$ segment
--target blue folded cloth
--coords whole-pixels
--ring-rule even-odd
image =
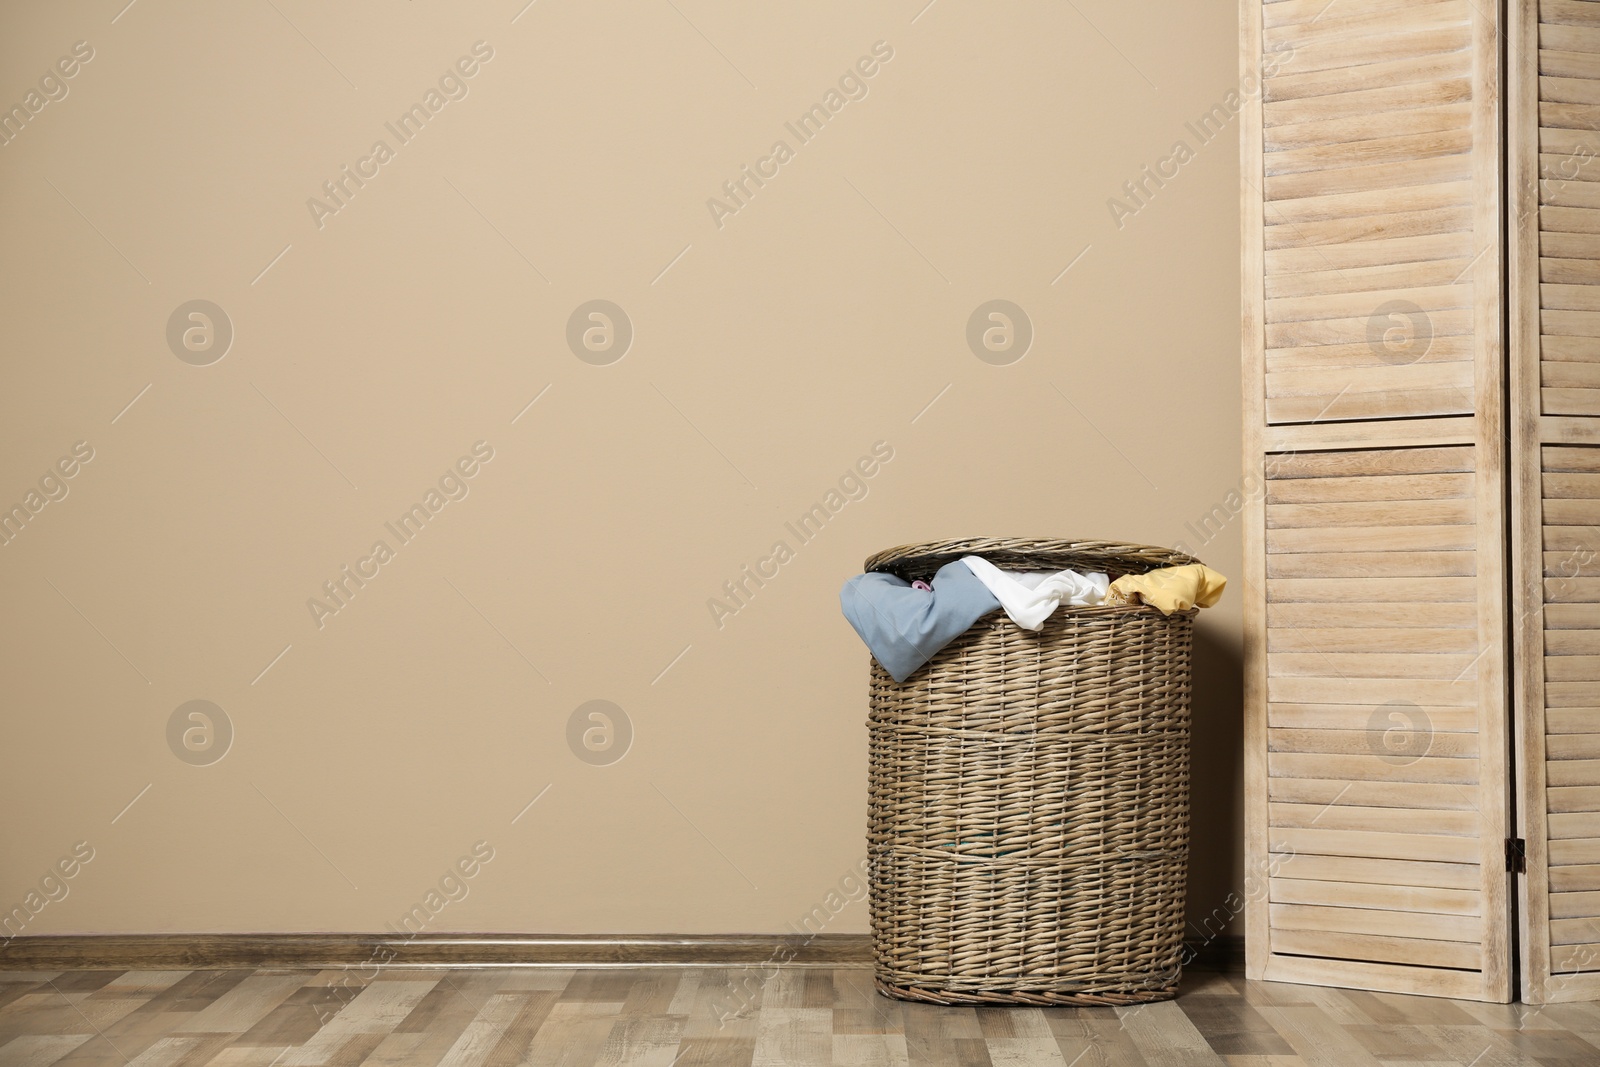
[[[886,573],[867,573],[850,578],[839,594],[843,613],[874,656],[897,682],[902,682],[984,615],[999,608],[1001,604],[964,562],[954,561],[941,568],[932,579],[930,592],[916,589],[903,579]]]

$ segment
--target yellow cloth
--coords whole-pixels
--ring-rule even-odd
[[[1195,607],[1210,607],[1217,603],[1225,589],[1226,577],[1200,563],[1160,569],[1143,574],[1122,576],[1111,583],[1105,601],[1107,605],[1137,604],[1142,603],[1156,607],[1165,615]]]

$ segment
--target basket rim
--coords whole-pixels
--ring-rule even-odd
[[[865,571],[894,572],[905,570],[931,573],[947,563],[968,555],[1008,557],[1041,564],[1041,569],[1060,569],[1084,567],[1122,574],[1139,574],[1162,568],[1202,563],[1197,557],[1175,550],[1137,543],[1090,540],[993,537],[989,538],[958,538],[907,544],[877,552],[865,559]]]

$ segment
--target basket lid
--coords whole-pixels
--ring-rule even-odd
[[[1113,579],[1125,574],[1141,574],[1155,569],[1199,563],[1197,558],[1175,550],[1130,543],[1052,539],[997,538],[967,538],[904,545],[876,553],[865,561],[865,570],[893,573],[908,580],[929,579],[941,566],[967,555],[977,555],[1002,568],[1048,571],[1067,569],[1107,572]]]

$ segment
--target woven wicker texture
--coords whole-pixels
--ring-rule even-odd
[[[1043,570],[1075,569],[1107,572],[1112,579],[1128,573],[1143,573],[1159,568],[1199,563],[1197,558],[1169,549],[1117,542],[991,538],[983,539],[956,539],[901,546],[868,557],[864,570],[890,572],[910,580],[930,578],[942,565],[967,555],[980,555],[998,567]]]
[[[889,996],[945,1004],[1127,1004],[1173,997],[1179,974],[1187,862],[1191,611],[1166,617],[1149,607],[1061,607],[1037,634],[1020,629],[1000,613],[986,617],[902,685],[871,663],[869,826],[872,928],[878,988]],[[909,546],[873,556],[867,567],[920,576],[970,551],[1003,565],[1045,569],[1074,565],[1121,574],[1196,561],[1163,549],[1095,542],[970,540]]]

